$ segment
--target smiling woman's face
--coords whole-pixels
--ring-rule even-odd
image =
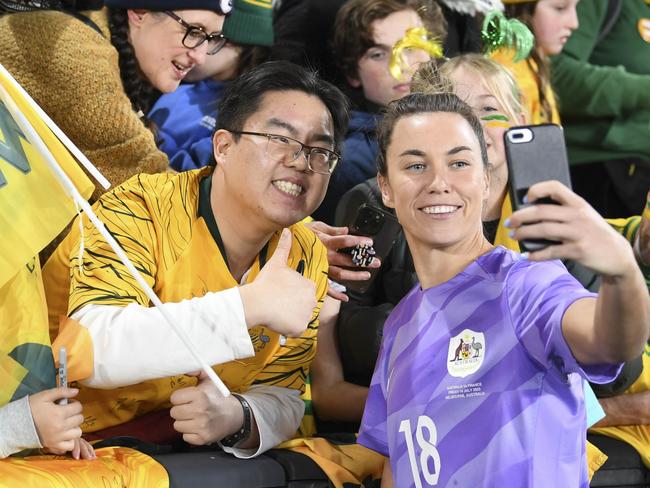
[[[385,106],[392,101],[399,99],[410,93],[410,83],[413,73],[419,64],[429,60],[430,56],[423,51],[414,50],[409,53],[407,59],[411,69],[404,72],[400,80],[393,78],[390,73],[389,66],[393,46],[398,41],[403,38],[409,29],[423,26],[421,19],[415,11],[410,9],[405,9],[391,14],[384,18],[372,22],[371,27],[373,34],[374,46],[370,47],[358,62],[358,78],[348,80],[352,87],[361,87],[366,99],[381,106]]]
[[[206,62],[208,46],[207,42],[193,49],[185,47],[182,42],[186,29],[178,22],[163,12],[154,12],[143,10],[128,10],[129,26],[129,41],[133,47],[140,71],[152,86],[163,93],[168,93],[175,90],[191,69]],[[200,27],[208,34],[220,33],[222,28],[225,17],[209,10],[179,10],[174,12],[188,24],[196,27]]]
[[[379,178],[384,204],[394,209],[408,237],[409,245],[430,248],[452,248],[469,240],[482,238],[482,207],[488,191],[488,177],[483,164],[479,141],[469,123],[460,114],[444,112],[427,112],[403,117],[396,122],[386,152],[387,174]]]

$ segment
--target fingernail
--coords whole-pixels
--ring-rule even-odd
[[[516,230],[510,230],[508,233],[509,237],[512,238],[514,237],[515,231]]]
[[[502,224],[506,227],[510,227],[510,220],[508,217],[504,222],[504,224]]]
[[[529,203],[527,195],[524,195],[522,199],[522,201],[524,204],[528,204]]]
[[[521,253],[522,260],[523,259],[528,259],[529,257],[529,252],[525,252]]]

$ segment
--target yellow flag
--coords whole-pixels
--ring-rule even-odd
[[[0,287],[10,279],[35,255],[62,231],[77,212],[72,198],[66,194],[57,178],[45,161],[44,157],[19,127],[20,113],[29,122],[64,172],[68,175],[82,195],[87,199],[92,193],[94,186],[79,167],[76,161],[38,115],[32,105],[19,93],[14,82],[0,72]]]

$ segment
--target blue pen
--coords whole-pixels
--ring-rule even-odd
[[[67,352],[65,347],[61,347],[59,350],[59,356],[58,379],[59,387],[67,388]],[[68,401],[67,398],[61,398],[58,402],[59,405],[67,405]]]

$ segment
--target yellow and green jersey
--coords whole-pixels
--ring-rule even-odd
[[[163,302],[176,302],[239,286],[229,271],[220,237],[210,204],[211,167],[178,174],[137,175],[104,196],[95,204],[95,211]],[[287,265],[297,270],[300,261],[304,262],[303,275],[316,283],[318,303],[306,331],[299,338],[284,338],[262,325],[249,330],[256,356],[215,366],[214,370],[232,391],[243,392],[253,385],[275,386],[305,391],[305,380],[315,353],[318,316],[327,288],[327,251],[316,236],[301,223],[291,225],[292,243]],[[52,327],[57,327],[59,316],[73,313],[88,305],[126,306],[133,303],[149,307],[149,300],[112,250],[90,223],[84,220],[84,244],[83,263],[79,262],[78,249],[80,233],[76,225],[46,265],[44,275]],[[169,399],[174,390],[196,384],[195,378],[179,375],[112,390],[82,388],[78,398],[84,405],[85,420],[82,430],[90,432],[121,424],[146,413],[169,407]],[[280,235],[278,230],[259,254],[245,278],[245,283],[252,282],[274,251]],[[161,320],[161,334],[171,333]]]

